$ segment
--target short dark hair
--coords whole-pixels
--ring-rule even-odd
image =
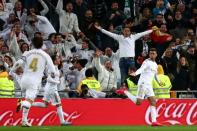
[[[50,40],[54,35],[55,37],[56,33],[51,33],[50,35],[49,33],[48,40]]]
[[[93,69],[91,68],[87,69],[85,72],[85,76],[88,77],[92,77],[93,75]]]
[[[35,32],[34,35],[35,37],[36,34],[41,35],[43,34],[40,32]]]
[[[43,46],[43,38],[41,37],[35,37],[32,39],[32,43],[34,47],[34,48],[39,49]]]
[[[150,48],[149,52],[152,51],[158,52],[157,51],[157,49],[155,48]]]
[[[29,46],[27,43],[23,42],[20,46],[20,50],[22,51],[23,46],[26,45],[28,46],[28,51],[30,47]]]

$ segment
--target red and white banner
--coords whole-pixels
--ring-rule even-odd
[[[73,125],[147,125],[151,124],[150,112],[149,107],[149,103],[146,101],[143,102],[141,106],[137,106],[127,99],[63,99],[62,102],[64,113],[65,120],[69,121],[73,123]],[[162,99],[157,101],[157,108],[158,116],[157,118],[160,123],[170,125],[197,125],[197,99]],[[32,125],[42,126],[40,125],[58,125],[60,124],[58,116],[56,112],[56,107],[50,106],[48,108],[44,108],[32,107],[29,113],[28,119]],[[16,104],[17,99],[0,99],[0,126],[14,125],[20,125],[22,112],[17,113],[15,112]]]

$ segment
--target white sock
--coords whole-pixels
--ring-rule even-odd
[[[64,118],[63,109],[62,111],[62,106],[58,106],[60,107],[57,107],[57,112],[61,123],[64,123],[65,122]]]
[[[23,101],[22,104],[23,111],[22,116],[22,121],[28,122],[27,118],[28,116],[29,110],[31,106],[31,103],[27,101]]]
[[[157,113],[156,108],[155,106],[150,106],[151,115],[152,121],[152,122],[156,122]]]
[[[41,102],[34,102],[32,105],[32,106],[45,108],[46,107],[47,107],[45,103]]]
[[[124,91],[125,95],[128,96],[129,99],[136,104],[137,100],[136,96],[132,95],[130,92],[126,91]]]

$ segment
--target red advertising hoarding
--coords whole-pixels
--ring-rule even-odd
[[[62,102],[64,113],[65,119],[73,123],[73,125],[150,125],[151,123],[149,105],[147,101],[144,101],[141,106],[137,106],[127,99],[63,99]],[[160,123],[170,125],[197,125],[197,99],[162,99],[157,101],[157,108],[158,116],[157,118]],[[56,112],[56,108],[52,106],[47,107],[49,108],[44,108],[32,107],[30,111],[28,116],[29,120],[32,125],[40,126],[45,125],[60,125],[59,119]],[[20,125],[22,112],[17,113],[15,112],[16,104],[17,99],[0,99],[0,126],[5,126],[9,125],[11,126]]]

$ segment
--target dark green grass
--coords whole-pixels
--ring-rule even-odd
[[[197,131],[197,126],[172,126],[160,127],[142,126],[63,126],[65,127],[59,126],[42,126],[24,127],[14,126],[16,127],[9,126],[11,127],[0,127],[0,131]]]

